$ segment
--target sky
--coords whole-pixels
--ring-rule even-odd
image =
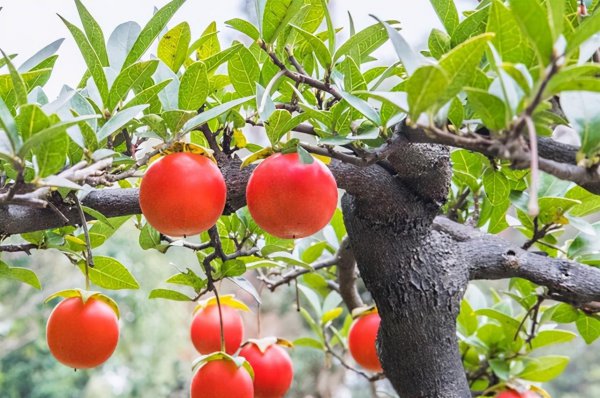
[[[60,14],[68,20],[81,26],[73,0],[0,0],[0,48],[7,53],[17,53],[21,55],[14,61],[18,65],[46,45],[59,38],[66,38],[59,52],[60,56],[51,80],[45,87],[50,98],[58,94],[63,84],[76,85],[83,73],[85,66],[73,39],[56,14]],[[441,25],[428,0],[330,0],[334,22],[337,27],[348,27],[347,11],[351,13],[357,28],[369,26],[373,21],[368,14],[373,14],[383,19],[395,19],[401,22],[403,35],[418,48],[422,47],[430,30]],[[170,24],[171,27],[184,20],[188,21],[192,29],[192,39],[196,39],[211,21],[217,21],[222,43],[227,43],[236,38],[232,30],[224,25],[224,21],[237,17],[244,17],[247,4],[253,4],[253,0],[219,0],[215,1],[195,0],[188,0],[177,13]],[[168,0],[83,0],[85,5],[103,28],[106,40],[117,25],[127,21],[136,21],[143,26],[153,14],[153,6],[162,7]],[[384,57],[393,57],[393,50],[388,46],[379,53]],[[459,8],[469,3],[474,6],[477,0],[462,0],[458,2]]]

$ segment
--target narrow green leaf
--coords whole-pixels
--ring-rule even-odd
[[[140,105],[124,109],[113,115],[102,127],[98,132],[97,137],[98,141],[102,141],[115,132],[119,130],[128,123],[136,117],[136,116],[149,106],[146,104],[144,105]]]
[[[451,36],[451,40],[452,46],[455,46],[474,36],[484,33],[487,25],[490,7],[483,7],[470,15],[459,24]]]
[[[353,51],[357,52],[360,58],[354,60],[358,63],[361,62],[364,58],[383,45],[388,39],[387,27],[396,30],[390,24],[396,21],[386,21],[387,26],[377,23],[368,27],[352,36],[335,52],[334,61],[336,61],[343,56],[349,54]]]
[[[513,15],[516,19],[522,31],[530,41],[535,50],[539,60],[542,65],[547,65],[550,61],[552,55],[553,45],[553,38],[546,11],[538,0],[510,0]]]
[[[168,289],[154,289],[150,292],[149,299],[166,299],[176,301],[180,301],[184,302],[188,301],[192,301],[192,298],[180,292]]]
[[[292,117],[290,113],[286,110],[275,110],[268,119],[265,124],[266,130],[267,135],[272,146],[276,145],[284,134],[288,132],[284,130],[284,129]]]
[[[199,60],[204,60],[220,52],[221,48],[217,33],[217,29],[216,22],[212,21],[209,25],[204,31],[201,36],[200,40],[198,41],[199,45],[195,49],[196,55]]]
[[[23,139],[26,140],[38,132],[50,126],[50,119],[43,111],[39,105],[35,104],[28,104],[21,107],[19,113],[16,118],[18,129]]]
[[[446,33],[437,29],[433,29],[430,34],[428,42],[429,49],[432,56],[437,59],[441,58],[441,57],[451,49],[451,40],[450,36]]]
[[[117,77],[111,87],[108,99],[107,106],[110,111],[117,107],[120,101],[125,100],[130,90],[139,89],[143,83],[145,81],[153,75],[157,68],[159,62],[157,59],[148,61],[136,63],[122,70]]]
[[[127,67],[139,60],[148,49],[176,12],[183,4],[186,0],[172,0],[156,12],[147,24],[143,28],[126,58],[122,67]]]
[[[419,66],[427,64],[426,59],[419,53],[415,51],[398,31],[385,22],[380,20],[376,16],[370,15],[374,18],[386,28],[389,38],[393,45],[399,59],[402,63],[408,75],[411,75]]]
[[[375,123],[377,126],[381,125],[381,120],[380,116],[375,109],[370,106],[367,102],[353,95],[346,92],[340,92],[342,98],[348,102],[348,104],[358,111],[368,119]]]
[[[11,78],[13,84],[13,88],[15,92],[18,105],[23,105],[28,102],[27,97],[28,90],[23,79],[10,59],[4,52],[5,51],[0,50],[0,51],[6,60],[6,64],[8,67]]]
[[[182,22],[167,32],[160,40],[158,46],[158,58],[162,60],[170,69],[177,73],[186,59],[188,54],[188,49],[191,39],[191,32],[189,24],[186,22]]]
[[[547,382],[559,376],[566,368],[569,362],[569,358],[562,356],[541,356],[543,357],[531,358],[527,358],[523,371],[516,376],[522,379],[537,382]]]
[[[16,122],[6,104],[0,96],[0,125],[2,132],[6,134],[10,148],[1,148],[6,145],[0,146],[0,149],[6,150],[8,154],[19,150],[22,143],[22,139],[18,132]]]
[[[123,110],[134,106],[139,105],[150,103],[152,99],[158,95],[165,87],[171,83],[172,79],[168,79],[157,84],[151,86],[141,91],[121,108]]]
[[[53,56],[58,50],[64,41],[65,40],[61,38],[51,43],[40,50],[24,62],[18,69],[20,73],[30,71],[35,69],[39,69],[41,64],[48,59]],[[2,63],[0,59],[0,66]]]
[[[238,43],[208,58],[204,61],[208,73],[210,73],[217,69],[220,65],[229,60],[239,50],[245,47],[240,43]]]
[[[103,65],[99,57],[91,43],[88,40],[83,32],[77,27],[59,15],[59,16],[71,33],[75,40],[80,50],[89,71],[98,89],[103,104],[107,104],[109,91],[107,79],[103,69]]]
[[[576,336],[576,334],[572,332],[564,330],[541,330],[531,342],[532,349],[535,349],[550,345],[566,343],[572,341]]]
[[[267,0],[265,6],[262,18],[262,37],[265,42],[272,43],[277,39],[279,35],[304,4],[304,0]]]
[[[566,53],[569,54],[576,50],[586,41],[594,35],[598,33],[598,26],[600,26],[600,11],[596,11],[590,16],[584,19],[584,21],[580,24],[572,35],[568,38],[568,42],[567,46]]]
[[[225,24],[234,29],[249,36],[252,40],[256,41],[260,37],[260,33],[254,25],[247,21],[238,18],[234,18],[225,22]]]
[[[76,6],[85,32],[90,43],[96,52],[103,66],[109,66],[109,61],[104,36],[101,27],[85,7],[80,0],[76,0]]]
[[[315,54],[317,59],[323,68],[327,69],[331,67],[332,62],[332,58],[330,53],[326,45],[321,40],[311,33],[304,30],[297,26],[293,25],[292,24],[292,28],[298,32],[308,43]]]
[[[507,113],[506,107],[503,101],[498,97],[483,90],[472,88],[467,88],[466,91],[469,99],[469,103],[477,115],[481,119],[485,126],[494,131],[499,131],[506,127],[507,123],[506,117]]]
[[[459,24],[459,17],[458,12],[453,0],[430,0],[433,7],[435,11],[446,30],[451,37]]]
[[[228,63],[228,73],[232,84],[237,93],[241,96],[256,95],[256,84],[259,80],[260,74],[260,70],[259,65],[254,56],[246,47],[242,47],[234,54],[233,54]]]
[[[180,109],[187,110],[197,110],[204,104],[209,93],[209,84],[206,66],[202,61],[199,61],[189,65],[181,79],[178,101]]]
[[[254,98],[254,96],[250,96],[241,98],[219,105],[204,112],[187,121],[183,127],[184,132],[188,132],[205,123],[217,117],[218,117],[234,108],[247,102]]]

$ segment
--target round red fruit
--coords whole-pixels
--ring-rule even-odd
[[[149,167],[142,179],[139,197],[140,205],[142,212],[150,224],[161,233],[172,236],[186,236],[195,235],[207,230],[215,224],[223,211],[226,199],[226,185],[223,177],[218,167],[208,157],[186,152],[179,152],[170,154],[158,160]]]
[[[338,194],[336,182],[330,170],[320,161],[316,158],[311,164],[305,164],[301,162],[297,153],[275,154],[266,159],[254,170],[247,185],[246,196],[248,208],[253,218],[260,227],[272,235],[280,238],[289,239],[301,238],[314,234],[327,225],[333,215],[337,205]]]
[[[250,364],[254,371],[254,393],[255,398],[283,398],[290,387],[293,379],[293,366],[289,355],[280,345],[274,344],[269,345],[263,350],[255,343],[249,341],[242,349],[239,355],[245,358]]]
[[[221,329],[219,317],[219,310],[217,305],[212,304],[203,308],[196,313],[191,324],[191,339],[197,351],[202,354],[207,354],[221,350]],[[228,354],[232,354],[237,351],[240,346],[243,339],[244,331],[243,321],[239,312],[235,309],[226,305],[221,305],[221,309],[223,320],[223,326],[225,345],[225,350]]]
[[[46,333],[47,341],[50,351],[57,360],[67,366],[78,369],[84,369],[96,367],[108,360],[117,346],[119,334],[118,318],[114,310],[107,304],[94,298],[89,298],[85,303],[81,297],[72,297],[64,300],[58,304],[52,312],[48,320]]]
[[[349,349],[351,354],[355,361],[365,369],[376,372],[381,372],[382,368],[377,354],[376,345],[376,339],[381,319],[378,313],[369,313],[356,319],[351,326],[348,337]]]
[[[511,390],[506,390],[501,392],[495,397],[498,398],[539,398],[539,395],[531,391],[526,391],[522,393],[517,392],[519,391]]]
[[[219,359],[210,361],[201,367],[196,373],[193,378],[191,386],[191,398],[254,398],[252,378],[244,366],[238,367],[232,360],[226,359]]]

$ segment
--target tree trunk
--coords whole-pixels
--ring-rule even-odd
[[[408,145],[398,154],[402,159],[404,181],[400,180],[386,192],[379,192],[376,199],[346,194],[342,201],[345,222],[361,276],[376,302],[382,321],[378,338],[378,352],[386,375],[402,398],[463,398],[471,396],[458,347],[456,332],[456,320],[460,307],[460,302],[468,281],[468,271],[453,252],[456,242],[443,233],[432,230],[432,222],[446,196],[449,183],[449,164],[447,151],[426,146]],[[416,178],[406,169],[406,159],[412,157],[420,172],[420,178]],[[389,161],[394,168],[394,158]]]

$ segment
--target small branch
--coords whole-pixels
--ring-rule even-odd
[[[339,292],[350,313],[356,308],[364,306],[363,302],[356,286],[357,272],[356,262],[351,247],[349,238],[345,237],[342,241],[338,250],[337,275],[339,286]]]
[[[275,65],[281,69],[287,77],[298,83],[305,84],[317,89],[328,93],[334,97],[335,99],[339,101],[343,99],[340,93],[331,85],[306,75],[294,72],[288,69],[285,65],[272,50],[269,49],[264,41],[260,41],[260,46],[269,56]]]
[[[194,251],[199,251],[204,250],[210,247],[212,243],[208,242],[197,244],[192,243],[184,240],[174,239],[168,236],[161,234],[160,235],[160,239],[172,244],[177,242],[178,244],[172,246],[179,246],[187,248]]]
[[[40,248],[37,246],[39,245],[29,243],[29,244],[6,245],[0,245],[0,252],[8,252],[13,253],[20,252],[24,252],[29,255],[31,255],[31,250]]]
[[[270,280],[262,276],[261,279],[266,285],[269,290],[273,291],[280,286],[287,284],[305,274],[336,265],[339,260],[337,255],[332,258],[315,263],[314,264],[311,269],[302,268],[291,271],[283,275],[280,280],[274,281]]]
[[[539,178],[539,164],[537,144],[537,136],[535,126],[531,117],[526,117],[526,124],[529,135],[530,157],[530,168],[531,172],[530,177],[529,198],[528,209],[530,216],[537,216],[539,213],[538,194]]]

